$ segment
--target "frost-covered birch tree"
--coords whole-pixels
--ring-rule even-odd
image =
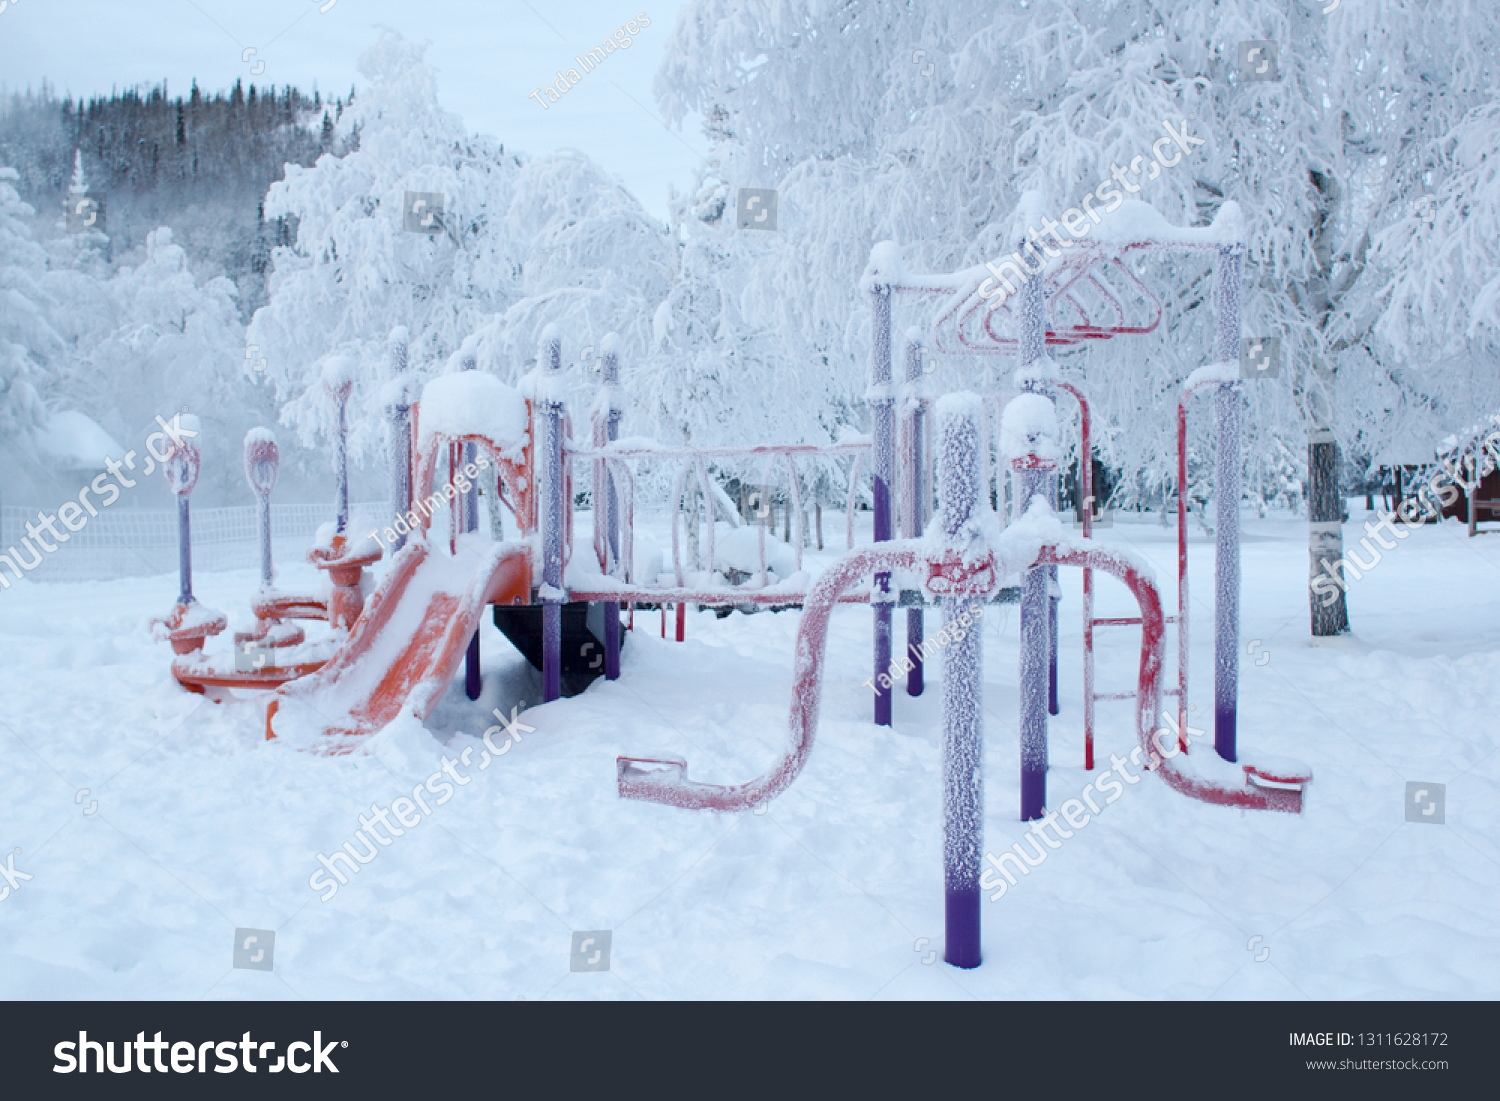
[[[1308,475],[1311,571],[1341,557],[1339,447],[1370,457],[1396,421],[1436,426],[1459,404],[1495,400],[1493,382],[1476,395],[1473,380],[1494,369],[1495,234],[1485,235],[1497,193],[1488,151],[1495,134],[1490,76],[1500,13],[1478,2],[1376,0],[1324,10],[1301,0],[1206,3],[1201,0],[1038,0],[1025,4],[700,0],[681,14],[657,88],[671,118],[702,112],[718,164],[703,168],[698,192],[679,205],[689,244],[714,261],[682,269],[672,301],[703,301],[715,325],[698,326],[699,356],[742,352],[764,328],[778,331],[775,363],[800,365],[792,427],[849,416],[865,379],[865,309],[854,285],[869,245],[886,237],[902,243],[908,268],[947,271],[999,256],[1019,192],[1038,189],[1056,216],[1110,179],[1178,224],[1205,224],[1229,198],[1242,205],[1248,228],[1244,333],[1282,337],[1283,374],[1248,386],[1247,484],[1283,493]],[[1135,264],[1164,302],[1165,320],[1153,335],[1056,353],[1093,395],[1104,458],[1127,473],[1121,493],[1160,492],[1170,481],[1175,386],[1213,353],[1212,277],[1201,259],[1178,257]],[[742,185],[779,189],[781,227],[776,235],[726,232],[718,208]],[[1131,167],[1170,126],[1192,136],[1178,165],[1136,183]],[[1240,43],[1273,42],[1279,79],[1243,79]],[[1348,629],[1343,599],[1326,608],[1308,592],[1314,634]],[[936,376],[942,390],[982,381],[981,364],[950,362]],[[1420,194],[1431,192],[1446,235],[1416,225]],[[1418,306],[1456,283],[1465,288],[1431,312]],[[1309,441],[1305,457],[1287,446],[1299,433]]]
[[[317,361],[335,351],[357,360],[355,399],[350,410],[350,456],[359,461],[381,452],[385,430],[379,395],[393,325],[409,329],[411,363],[421,374],[453,369],[459,349],[510,382],[535,358],[537,334],[549,321],[562,325],[576,381],[590,378],[574,357],[614,329],[624,336],[626,363],[646,350],[651,314],[667,290],[674,246],[665,232],[622,187],[580,153],[562,153],[533,161],[486,137],[470,135],[438,102],[434,70],[422,59],[426,47],[386,30],[360,60],[360,71],[370,82],[338,120],[338,155],[326,154],[310,169],[289,165],[286,178],[268,190],[265,214],[297,218],[296,244],[274,250],[268,305],[257,312],[245,338],[267,361],[266,374],[284,405],[283,420],[296,425],[307,444],[326,431],[329,408],[318,383]],[[442,196],[434,233],[408,228],[404,207],[409,193]]]

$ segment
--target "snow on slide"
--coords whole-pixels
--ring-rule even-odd
[[[390,571],[376,588],[349,637],[323,670],[279,688],[267,716],[268,735],[314,745],[320,735],[343,737],[376,733],[406,709],[425,720],[455,674],[487,604],[529,600],[531,551],[522,543],[497,543],[473,534],[459,537],[455,556],[423,540],[413,540],[393,558]]]

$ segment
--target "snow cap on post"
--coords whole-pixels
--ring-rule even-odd
[[[539,338],[538,363],[543,371],[554,372],[561,370],[561,339],[559,327],[554,323],[549,323],[543,329]]]
[[[256,427],[249,430],[244,437],[244,464],[247,481],[253,492],[260,496],[268,496],[276,485],[279,468],[279,449],[273,432],[267,427]]]
[[[409,357],[409,332],[405,326],[397,326],[390,331],[387,346],[391,377],[382,384],[378,394],[381,407],[391,416],[402,413],[416,401],[420,391],[420,385],[411,375]]]
[[[604,336],[600,342],[599,349],[602,361],[601,369],[605,383],[618,382],[618,361],[623,341],[617,332],[611,331]]]
[[[172,427],[178,433],[169,438],[167,445],[167,457],[162,465],[164,473],[174,494],[180,497],[190,495],[198,478],[201,463],[200,438],[200,419],[191,413],[183,413],[173,417]]]
[[[1054,469],[1061,457],[1055,408],[1053,401],[1040,393],[1022,393],[1011,399],[1003,409],[1000,432],[1001,453],[1014,469]]]
[[[880,241],[872,247],[867,266],[860,280],[860,290],[868,294],[878,288],[885,288],[905,284],[905,274],[901,257],[901,248],[895,241]]]
[[[1043,193],[1036,189],[1029,189],[1020,196],[1014,212],[1008,239],[1023,251],[1030,242],[1028,230],[1039,225],[1046,219],[1047,209]],[[1041,257],[1046,258],[1043,252]]]
[[[443,368],[443,374],[478,370],[478,353],[480,341],[478,334],[471,334],[462,340],[458,348],[446,361]]]
[[[522,394],[539,403],[561,406],[566,400],[561,354],[561,337],[559,327],[554,323],[548,323],[540,333],[536,373],[522,387]]]
[[[398,373],[407,369],[408,365],[407,356],[407,351],[410,339],[408,327],[404,326],[395,326],[388,335],[388,348],[390,352],[393,372]]]
[[[336,404],[341,404],[347,400],[353,386],[356,363],[353,357],[345,355],[334,355],[325,358],[321,371],[321,380],[325,391]]]
[[[1247,243],[1247,233],[1244,215],[1240,204],[1233,200],[1227,200],[1221,206],[1209,228],[1223,245],[1244,247]]]
[[[624,395],[619,383],[619,359],[622,341],[618,333],[611,331],[602,338],[599,347],[601,359],[601,389],[595,405],[602,406],[607,415],[617,415],[624,413]]]

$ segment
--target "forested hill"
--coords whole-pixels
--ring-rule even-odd
[[[343,99],[325,102],[317,92],[310,98],[293,87],[245,87],[238,81],[227,94],[203,95],[195,83],[187,96],[170,96],[166,83],[146,89],[135,87],[87,101],[59,98],[50,87],[0,99],[0,163],[18,171],[17,191],[37,210],[35,237],[44,240],[61,234],[64,202],[74,176],[75,152],[80,152],[87,189],[105,193],[106,228],[113,260],[126,259],[158,225],[170,226],[202,275],[228,275],[240,289],[240,309],[245,318],[264,301],[264,278],[271,246],[288,241],[290,227],[283,223],[264,224],[259,207],[269,184],[281,178],[287,161],[309,166],[334,144],[334,125],[346,105]]]

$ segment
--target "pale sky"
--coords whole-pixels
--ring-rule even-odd
[[[492,3],[432,0],[11,0],[0,4],[0,89],[37,88],[44,78],[72,98],[168,80],[170,95],[186,94],[194,77],[205,92],[227,90],[234,82],[292,84],[310,94],[314,85],[326,96],[343,96],[364,82],[356,70],[357,56],[375,40],[377,25],[388,25],[411,39],[432,41],[425,58],[437,71],[440,103],[461,117],[467,129],[493,135],[511,148],[538,155],[562,148],[580,149],[621,180],[653,215],[665,219],[668,182],[682,192],[691,185],[693,168],[708,150],[695,117],[671,132],[664,125],[650,87],[683,0],[496,0]],[[556,73],[643,10],[652,23],[619,50],[546,111],[527,93],[556,79]]]

